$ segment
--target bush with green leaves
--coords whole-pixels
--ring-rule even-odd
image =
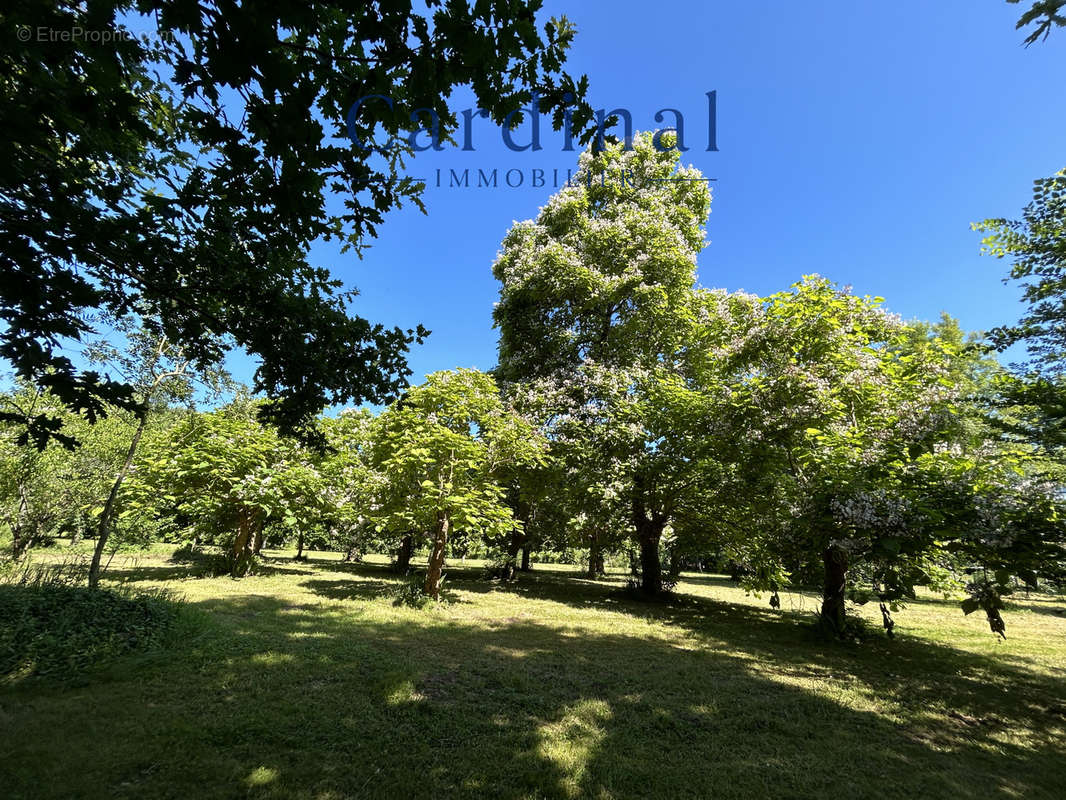
[[[37,570],[9,574],[0,585],[0,616],[5,622],[0,628],[0,677],[12,680],[35,676],[69,679],[116,656],[160,646],[176,618],[178,606],[166,592],[160,591],[133,594],[116,589],[91,589],[70,584],[69,575],[60,570],[43,571]]]
[[[393,604],[397,606],[404,606],[419,609],[425,609],[447,601],[440,595],[446,579],[443,574],[437,582],[438,597],[431,596],[424,591],[424,576],[420,574],[415,574],[398,583],[391,593],[393,597]]]

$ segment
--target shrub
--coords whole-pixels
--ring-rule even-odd
[[[445,602],[443,598],[443,589],[445,578],[442,574],[439,584],[442,600],[436,601],[424,592],[424,585],[425,579],[424,575],[414,574],[404,581],[400,582],[392,592],[394,605],[422,609]]]
[[[175,550],[170,557],[171,562],[188,564],[192,567],[190,574],[196,577],[217,577],[225,575],[240,577],[262,574],[268,571],[264,566],[260,557],[253,554],[244,554],[236,564],[229,552],[210,552],[191,544],[186,543]]]
[[[518,574],[517,567],[513,559],[492,560],[484,569],[486,579],[508,582],[517,580]]]
[[[34,675],[68,679],[99,663],[119,655],[157,646],[176,616],[177,605],[164,591],[132,594],[112,589],[93,589],[65,584],[61,579],[41,571],[37,576],[23,572],[22,579],[0,584],[0,618],[5,621],[0,630],[0,676],[19,678]]]

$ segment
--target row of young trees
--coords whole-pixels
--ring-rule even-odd
[[[352,559],[369,549],[405,549],[408,565],[412,551],[426,540],[432,546],[424,592],[437,597],[450,534],[475,532],[493,543],[508,535],[516,525],[502,488],[523,468],[543,462],[545,445],[533,427],[504,404],[492,376],[473,370],[435,373],[376,418],[366,410],[350,410],[318,420],[323,446],[311,448],[261,421],[260,403],[242,394],[214,411],[200,412],[190,407],[157,405],[140,419],[115,413],[95,425],[79,425],[76,415],[64,420],[81,444],[70,450],[55,442],[41,450],[19,441],[14,425],[1,431],[3,520],[11,536],[9,555],[17,561],[32,547],[64,535],[74,539],[96,537],[95,553],[160,540],[219,547],[233,576],[245,575],[269,538],[276,544],[293,542],[301,555],[306,541],[342,550]],[[9,406],[33,403],[39,411],[63,413],[54,399],[25,384],[1,399]]]
[[[379,414],[352,410],[319,418],[320,446],[312,449],[262,422],[261,404],[242,396],[206,414],[189,409],[196,380],[220,392],[222,376],[192,372],[182,353],[151,329],[127,331],[128,353],[98,349],[94,357],[120,365],[149,412],[139,417],[117,413],[92,427],[67,414],[83,446],[71,452],[54,443],[41,450],[19,441],[14,426],[3,432],[3,508],[16,558],[38,538],[64,533],[97,537],[91,580],[95,584],[112,529],[120,542],[183,538],[220,547],[233,574],[244,574],[268,539],[338,548],[352,557],[369,549],[392,549],[405,569],[415,548],[429,551],[423,593],[438,597],[446,554],[474,539],[512,573],[519,552],[584,549],[590,577],[603,572],[604,554],[632,552],[638,586],[648,596],[664,593],[686,564],[732,564],[748,588],[772,594],[789,585],[821,585],[823,622],[838,634],[845,630],[845,600],[877,599],[891,631],[891,612],[921,585],[967,588],[964,610],[984,609],[994,631],[1002,634],[1001,597],[1017,584],[1060,579],[1064,544],[1061,454],[1045,404],[946,317],[935,323],[906,322],[882,309],[880,298],[860,297],[815,275],[769,297],[701,288],[695,275],[711,201],[706,182],[646,136],[582,155],[579,178],[552,197],[535,219],[513,226],[493,267],[502,287],[494,318],[500,333],[499,366],[490,374],[467,369],[433,374]],[[6,407],[24,415],[63,413],[55,399],[28,384],[3,398]]]

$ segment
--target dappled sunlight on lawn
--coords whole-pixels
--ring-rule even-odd
[[[433,796],[567,797],[696,796],[813,796],[831,791],[850,797],[971,795],[1053,797],[1066,777],[1062,661],[1066,621],[1057,614],[1007,611],[1009,641],[1003,643],[949,604],[920,600],[898,616],[900,636],[892,642],[878,633],[861,645],[829,643],[814,636],[804,610],[776,612],[719,576],[688,575],[669,602],[642,603],[623,595],[620,573],[605,581],[576,580],[566,567],[540,567],[511,584],[485,581],[479,564],[450,566],[451,603],[421,611],[392,604],[391,589],[402,581],[382,563],[346,564],[320,553],[288,571],[289,560],[272,553],[266,575],[242,579],[204,578],[171,583],[202,613],[202,629],[149,668],[108,670],[74,693],[29,687],[0,697],[15,738],[7,749],[17,764],[43,763],[48,753],[63,753],[46,785],[30,770],[19,775],[17,787],[48,786],[33,797],[66,797],[77,784],[111,787],[113,797],[174,796],[291,798]],[[156,586],[161,559],[141,558],[136,565],[114,567],[108,579]]]

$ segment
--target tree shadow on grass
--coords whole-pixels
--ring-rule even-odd
[[[110,582],[128,584],[146,581],[178,581],[228,577],[224,571],[220,571],[209,564],[197,562],[184,563],[180,562],[169,566],[145,565],[121,565],[109,567],[103,574],[104,579]],[[313,570],[281,566],[272,560],[265,560],[256,569],[255,574],[242,579],[253,579],[257,576],[294,575],[313,575]]]
[[[754,609],[698,603],[655,607],[650,618],[679,626],[676,637],[621,619],[610,633],[591,627],[602,615],[563,624],[530,619],[477,621],[438,611],[372,619],[337,606],[246,596],[214,598],[194,605],[211,613],[212,625],[165,665],[79,695],[0,696],[12,740],[4,748],[12,769],[9,797],[256,797],[319,800],[354,797],[773,797],[996,796],[1054,797],[1065,777],[1062,720],[1039,705],[1063,692],[1063,681],[997,666],[1004,685],[982,681],[986,660],[916,639],[852,649],[822,645],[797,628]]]
[[[1027,600],[1020,597],[1006,597],[1006,611],[1026,611],[1037,614],[1046,615],[1062,619],[1066,617],[1066,601],[1061,597],[1054,597],[1050,596],[1040,597],[1031,596]]]
[[[280,559],[264,558],[257,567],[255,573],[249,577],[263,576],[284,575],[309,575],[314,574],[314,570],[306,567],[299,562],[294,562],[289,559]]]
[[[724,575],[712,573],[698,573],[682,572],[681,578],[684,582],[701,585],[714,586],[723,588],[734,589],[738,587],[739,583]]]
[[[218,597],[192,604],[209,615],[209,624],[159,664],[74,693],[38,689],[0,696],[0,749],[4,755],[0,777],[9,797],[255,797],[318,800],[353,797],[771,797],[997,796],[1056,797],[1065,778],[1066,682],[1001,658],[972,654],[904,634],[894,641],[877,638],[858,647],[824,642],[801,623],[804,617],[679,594],[665,602],[639,602],[617,591],[618,583],[586,581],[569,572],[537,569],[514,584],[487,583],[480,568],[449,567],[449,585],[458,592],[505,594],[578,610],[552,623],[550,605],[528,617],[469,619],[448,609],[420,612],[320,603],[313,595],[331,600],[374,600],[400,579],[386,567],[313,560],[298,570],[308,601],[254,595]],[[254,576],[237,585],[255,591]]]
[[[108,582],[126,584],[147,581],[179,581],[209,577],[200,566],[186,564],[181,564],[173,566],[112,566],[102,573],[103,579]]]
[[[963,724],[995,725],[1012,721],[1038,730],[1046,725],[1061,726],[1066,682],[1033,671],[1035,661],[1009,653],[990,655],[971,653],[902,632],[893,640],[875,634],[859,645],[826,640],[812,625],[812,615],[794,611],[777,612],[680,593],[655,600],[640,600],[610,584],[560,579],[559,575],[528,573],[515,583],[491,585],[484,582],[452,581],[452,588],[468,591],[498,591],[529,598],[562,603],[577,608],[619,612],[675,627],[697,640],[702,647],[725,649],[741,648],[762,663],[773,664],[792,679],[847,675],[868,685],[872,696],[918,713],[930,709],[960,712]],[[1003,709],[1015,700],[1014,710],[1004,716]]]
[[[406,575],[402,575],[392,570],[349,570],[345,572],[354,576],[350,579],[333,577],[301,581],[300,585],[319,596],[331,600],[348,601],[352,600],[369,601],[377,599],[396,600],[398,590],[408,581],[422,582],[425,573],[413,570]],[[449,580],[441,589],[441,598],[445,603],[454,604],[466,602],[453,589]]]
[[[302,586],[322,597],[332,600],[371,600],[386,597],[398,587],[398,581],[374,580],[338,580],[314,579],[301,582]]]
[[[312,568],[318,573],[326,572],[347,574],[360,577],[400,577],[400,573],[390,564],[361,562],[348,562],[339,560],[317,559],[313,557],[302,563]]]

